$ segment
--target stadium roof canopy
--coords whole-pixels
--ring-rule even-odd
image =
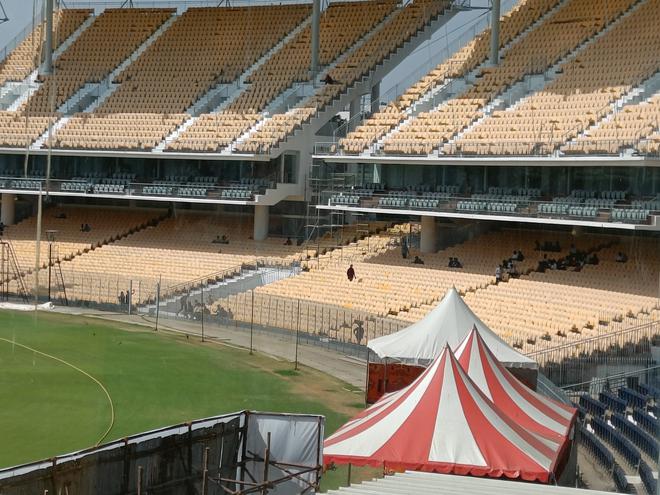
[[[489,479],[407,471],[380,479],[368,481],[338,490],[329,491],[327,495],[371,495],[375,493],[386,493],[390,495],[408,495],[414,493],[430,493],[446,495],[481,495],[485,493],[492,495],[611,495],[610,492],[571,488],[549,485],[523,483],[512,481],[491,480]]]
[[[387,395],[344,425],[324,442],[324,464],[350,464],[382,467],[398,471],[406,469],[421,471],[492,477],[502,477],[547,483],[555,479],[559,459],[563,451],[560,446],[528,431],[521,426],[504,411],[493,404],[464,371],[449,347],[445,346],[438,358],[408,387]]]
[[[532,359],[520,353],[511,347],[481,321],[463,300],[455,288],[451,288],[437,306],[421,320],[398,332],[371,340],[366,344],[381,358],[392,358],[407,364],[427,364],[438,356],[446,344],[455,350],[475,326],[487,345],[499,361],[507,367],[537,368],[537,363]]]

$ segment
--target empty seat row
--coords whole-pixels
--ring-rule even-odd
[[[360,198],[358,195],[346,195],[340,194],[331,196],[330,201],[331,204],[336,204],[355,205],[359,204]]]
[[[640,209],[631,208],[629,209],[612,209],[611,214],[611,219],[614,221],[629,221],[636,222],[645,221],[650,213],[650,210]]]

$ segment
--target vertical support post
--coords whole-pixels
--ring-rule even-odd
[[[254,354],[253,353],[253,337],[254,315],[254,289],[252,289],[251,292],[251,310],[250,331],[250,355]]]
[[[0,222],[6,226],[13,225],[15,222],[15,207],[16,195],[7,193],[2,193],[1,197],[0,218]]]
[[[129,285],[127,298],[128,304],[128,315],[130,316],[132,313],[132,294],[133,290],[132,285],[132,279],[129,280]]]
[[[365,393],[364,397],[365,401],[365,407],[368,403],[369,375],[370,353],[370,350],[367,346],[367,362],[365,380]],[[368,341],[368,331],[367,333],[367,343]]]
[[[319,67],[319,48],[320,44],[319,40],[320,26],[320,0],[313,0],[312,19],[311,56],[311,65],[310,69],[312,81],[315,81]]]
[[[269,491],[268,486],[269,467],[270,461],[271,432],[267,432],[267,444],[264,455],[264,465],[263,478],[262,482],[263,482],[262,494],[267,495],[268,491]]]
[[[52,75],[53,36],[53,0],[46,0],[46,34],[44,50],[44,58],[42,72],[43,75]]]
[[[137,495],[142,495],[142,486],[143,472],[143,468],[142,466],[138,466],[137,477]]]
[[[35,284],[34,288],[35,304],[35,309],[39,302],[39,281],[40,259],[41,235],[43,205],[42,190],[42,186],[40,182],[39,189],[38,202],[36,234],[35,270]]]
[[[161,283],[162,279],[162,275],[160,275],[159,278],[159,282],[157,283],[156,298],[156,318],[155,331],[158,331],[159,316],[160,298]]]
[[[351,482],[352,468],[352,464],[350,463],[348,464],[347,475],[347,486],[350,486]]]
[[[499,42],[500,24],[500,14],[501,0],[492,0],[491,25],[491,36],[490,59],[490,64],[493,66],[497,66],[499,62],[499,48],[500,40]]]
[[[49,241],[49,253],[48,274],[48,300],[50,303],[51,299],[51,285],[52,253],[52,243],[53,242]]]
[[[204,312],[205,308],[204,303],[204,288],[202,284],[201,289],[201,341],[203,342],[205,341],[204,326]]]
[[[203,455],[203,460],[202,483],[202,487],[201,491],[202,495],[207,495],[207,491],[208,465],[209,447],[205,447]]]
[[[297,372],[298,368],[298,349],[299,341],[300,319],[300,299],[298,299],[297,302],[297,319],[296,330],[295,353],[295,363],[294,368]]]

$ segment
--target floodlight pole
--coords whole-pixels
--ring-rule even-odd
[[[490,59],[489,61],[492,66],[497,66],[499,62],[500,24],[500,20],[501,0],[491,0],[492,4],[491,21],[491,36]]]
[[[251,290],[251,310],[250,331],[250,348],[249,352],[251,356],[253,353],[253,335],[254,313],[254,290],[255,289]]]
[[[46,10],[45,14],[46,20],[46,34],[44,52],[44,59],[41,74],[44,75],[51,75],[52,73],[53,38],[53,0],[46,0]]]
[[[311,79],[314,84],[319,68],[319,53],[320,13],[320,0],[313,0],[312,21],[311,53]]]

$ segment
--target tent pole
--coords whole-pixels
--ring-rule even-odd
[[[386,394],[387,392],[387,358],[385,358],[384,361],[384,371],[383,390],[383,394]]]
[[[369,372],[370,356],[370,350],[367,346],[367,366],[366,373],[365,390],[365,394],[364,398],[365,402],[365,408],[368,403],[369,382],[369,378],[370,370]]]
[[[352,467],[351,463],[348,464],[347,477],[347,486],[350,486],[351,482],[351,475]]]

